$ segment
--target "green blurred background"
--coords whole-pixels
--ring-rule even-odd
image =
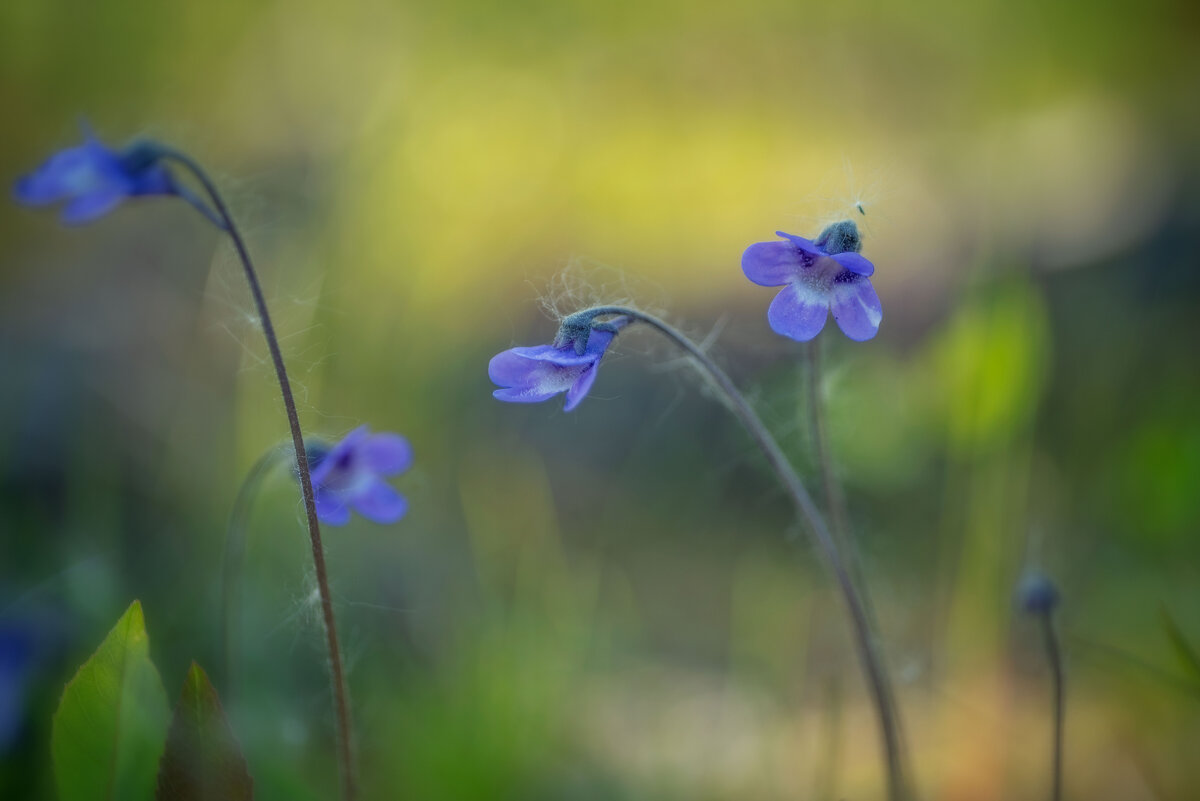
[[[814,487],[801,346],[772,335],[764,315],[772,294],[742,278],[740,252],[779,230],[808,235],[847,215],[860,221],[886,316],[875,341],[853,344],[827,326],[823,382],[837,460],[900,697],[923,798],[1043,798],[1049,765],[1049,686],[1036,625],[1013,610],[1012,589],[1025,566],[1041,567],[1058,581],[1068,680],[1066,796],[1127,801],[1200,797],[1200,677],[1184,653],[1200,646],[1200,247],[1200,7],[1191,2],[651,2],[174,2],[11,0],[0,6],[0,179],[10,181],[77,139],[82,116],[112,145],[146,134],[186,149],[218,175],[259,263],[309,433],[335,438],[363,422],[410,437],[418,465],[398,481],[411,513],[391,528],[360,520],[325,534],[370,799],[865,799],[882,797],[876,734],[840,607],[781,491],[743,434],[665,345],[631,331],[578,411],[494,402],[485,365],[498,350],[551,339],[555,313],[622,298],[661,312],[701,339],[750,394]],[[0,714],[0,797],[54,798],[47,740],[60,689],[134,597],[144,602],[153,655],[172,699],[193,657],[210,668],[245,749],[261,798],[333,798],[332,720],[302,510],[286,470],[273,474],[253,508],[234,676],[223,675],[218,615],[221,548],[234,496],[256,458],[286,440],[285,419],[238,265],[226,243],[184,203],[149,200],[76,231],[9,203],[0,216],[0,619],[37,633],[31,668],[8,671]]]

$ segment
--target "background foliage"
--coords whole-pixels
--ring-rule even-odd
[[[631,334],[579,411],[496,404],[484,368],[493,352],[553,335],[542,310],[631,296],[705,337],[808,469],[799,348],[769,334],[764,291],[741,278],[740,252],[778,229],[812,235],[828,220],[858,215],[886,314],[879,338],[864,346],[828,337],[826,387],[837,452],[905,710],[922,789],[935,799],[1004,799],[1042,793],[1048,759],[1048,690],[1035,627],[1014,614],[1010,593],[1023,566],[1038,564],[1059,580],[1068,668],[1067,792],[1077,798],[1175,799],[1200,793],[1200,683],[1173,642],[1200,642],[1200,376],[1196,369],[1200,11],[1188,2],[777,2],[292,2],[88,3],[18,0],[0,5],[0,178],[11,180],[75,138],[81,114],[112,144],[144,132],[189,150],[219,175],[258,255],[309,431],[336,437],[363,421],[412,439],[419,467],[397,483],[412,501],[409,517],[389,529],[359,521],[326,535],[356,704],[363,774],[374,798],[864,798],[878,787],[876,739],[837,605],[779,493],[742,435],[665,348]],[[50,719],[64,685],[134,598],[143,600],[154,660],[172,694],[194,658],[216,672],[221,545],[234,494],[255,459],[287,438],[277,394],[236,263],[222,240],[183,203],[145,202],[78,231],[10,205],[0,215],[0,615],[14,658],[0,668],[0,796],[51,799]],[[298,494],[281,472],[254,506],[236,670],[213,676],[262,798],[329,798],[335,786],[329,705]]]

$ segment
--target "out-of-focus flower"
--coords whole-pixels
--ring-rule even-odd
[[[83,145],[59,151],[31,173],[17,180],[13,194],[20,203],[32,206],[42,206],[64,201],[61,220],[69,224],[79,224],[91,221],[112,210],[126,198],[149,195],[173,195],[179,193],[171,174],[160,161],[147,157],[148,149],[136,143],[123,151],[112,150],[86,131]]]
[[[0,620],[0,755],[7,751],[19,733],[25,714],[27,685],[35,662],[35,635],[30,625],[21,621]]]
[[[328,525],[344,525],[350,520],[351,508],[374,522],[386,524],[399,520],[406,512],[408,502],[383,479],[406,471],[412,465],[412,449],[405,437],[392,433],[370,433],[368,426],[362,425],[331,447],[316,443],[306,444],[318,518]]]
[[[559,339],[556,344],[513,348],[500,353],[491,359],[488,369],[489,378],[501,388],[492,392],[495,398],[508,402],[533,403],[544,401],[560,393],[566,392],[564,411],[571,411],[584,399],[595,380],[600,362],[615,337],[617,326],[602,324],[592,329],[589,321],[586,337],[574,339]]]
[[[1017,591],[1017,602],[1024,611],[1031,614],[1048,614],[1056,608],[1060,600],[1059,592],[1050,579],[1039,572],[1033,571],[1028,571],[1021,578]]]
[[[855,222],[847,220],[830,226],[814,241],[798,236],[777,232],[785,241],[755,243],[742,256],[742,269],[749,280],[763,286],[785,286],[768,308],[768,321],[775,332],[799,341],[809,341],[820,333],[831,310],[840,328],[851,340],[864,341],[875,336],[882,318],[881,303],[868,278],[875,272],[872,263],[857,252],[862,245]]]

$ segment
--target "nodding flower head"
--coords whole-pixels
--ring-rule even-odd
[[[492,358],[488,367],[489,378],[501,388],[492,392],[495,398],[508,402],[533,403],[544,401],[560,393],[566,392],[564,411],[571,411],[585,398],[595,380],[599,364],[617,334],[628,322],[624,317],[605,323],[594,323],[594,313],[582,312],[565,318],[553,345],[510,348]]]
[[[391,433],[370,433],[368,426],[363,425],[348,434],[339,442],[331,446],[317,442],[306,443],[305,449],[309,462],[318,518],[327,525],[344,525],[350,520],[351,508],[374,522],[386,524],[399,520],[406,512],[408,502],[383,479],[406,471],[412,464],[412,448],[404,437]]]
[[[1059,592],[1051,580],[1040,572],[1030,571],[1024,574],[1018,586],[1017,593],[1017,601],[1023,611],[1032,614],[1049,614],[1058,606],[1060,599]]]
[[[742,268],[748,279],[761,286],[784,286],[768,309],[768,322],[775,332],[799,341],[809,341],[820,333],[831,310],[842,332],[852,340],[865,341],[875,336],[882,318],[880,301],[868,278],[874,273],[874,265],[858,252],[861,248],[861,237],[854,221],[846,220],[827,227],[814,241],[798,236],[777,232],[785,241],[755,243],[742,256]]]
[[[40,206],[64,202],[60,220],[68,224],[79,224],[91,221],[114,209],[126,198],[138,196],[179,194],[171,174],[156,156],[154,146],[149,143],[136,143],[121,151],[109,148],[85,129],[85,142],[81,145],[59,151],[31,173],[17,180],[14,189],[15,200],[25,205]]]

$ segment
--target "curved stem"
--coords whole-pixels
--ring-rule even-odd
[[[326,567],[309,467],[294,399],[278,342],[258,278],[245,243],[223,199],[202,167],[188,155],[178,151],[163,149],[160,154],[162,158],[174,160],[190,171],[203,187],[223,223],[222,227],[232,239],[246,276],[271,356],[286,411],[300,479],[316,576],[321,603],[330,663],[332,691],[337,724],[338,746],[343,801],[353,801],[356,795],[356,782],[353,764],[349,702]]]
[[[618,306],[604,306],[588,309],[573,316],[582,320],[604,315],[621,315],[651,327],[689,355],[697,368],[715,388],[758,446],[808,524],[817,548],[840,590],[850,616],[854,638],[878,717],[888,777],[888,798],[892,801],[904,801],[909,798],[903,764],[897,712],[887,701],[892,695],[890,681],[863,602],[852,581],[828,527],[808,492],[776,440],[749,403],[725,372],[697,345],[675,328],[655,316],[630,308]]]
[[[1060,647],[1051,612],[1047,612],[1041,615],[1045,648],[1052,672],[1053,690],[1053,744],[1052,801],[1060,801],[1062,789],[1062,768],[1065,708],[1064,687],[1064,674]]]
[[[191,205],[215,226],[221,230],[227,230],[226,223],[212,208],[185,186],[176,186],[175,190],[179,197]]]
[[[822,390],[822,367],[820,339],[814,339],[808,343],[806,350],[809,363],[809,378],[808,382],[810,423],[820,471],[826,508],[830,518],[833,537],[845,561],[850,579],[859,590],[864,610],[872,630],[878,630],[878,618],[870,597],[865,591],[866,583],[858,548],[850,525],[846,499],[835,472]],[[884,702],[895,713],[897,705],[892,686],[886,682],[880,687],[884,694]],[[903,748],[903,731],[899,731],[900,747]]]
[[[819,338],[808,342],[806,350],[809,363],[809,375],[808,386],[811,435],[815,448],[822,479],[822,487],[834,537],[850,564],[850,570],[855,580],[861,582],[861,576],[852,553],[844,497],[835,475],[821,389],[822,375]]]
[[[237,639],[240,604],[241,581],[246,541],[246,526],[252,506],[264,479],[273,467],[277,465],[282,455],[278,449],[272,449],[258,459],[243,482],[234,501],[226,533],[221,580],[221,637],[225,687],[221,693],[232,698],[234,691],[234,666],[237,661]]]

